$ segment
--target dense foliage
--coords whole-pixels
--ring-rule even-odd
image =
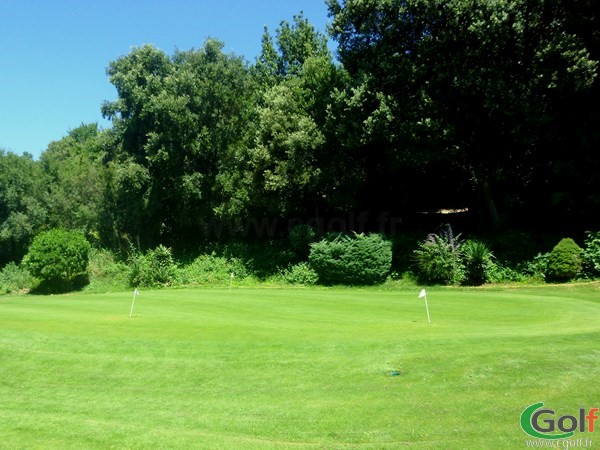
[[[69,289],[79,276],[86,276],[89,257],[90,245],[82,233],[74,230],[54,229],[41,233],[35,237],[23,262],[24,265],[34,277],[39,278],[48,290],[60,290]]]
[[[211,255],[211,248],[236,243],[268,256],[254,257],[226,250],[214,258],[245,260],[245,268],[263,279],[278,273],[285,279],[311,284],[315,271],[323,282],[358,282],[354,275],[334,275],[319,258],[347,239],[320,241],[308,266],[309,245],[330,232],[380,233],[398,244],[394,270],[413,270],[426,282],[477,284],[521,274],[544,277],[541,265],[550,249],[539,231],[584,239],[584,231],[599,229],[594,213],[600,205],[600,171],[598,122],[600,41],[594,2],[495,0],[403,1],[327,0],[331,21],[329,36],[318,30],[301,14],[281,23],[273,33],[265,27],[260,55],[252,62],[224,50],[224,43],[210,38],[198,48],[169,54],[149,44],[138,47],[108,64],[107,74],[118,96],[102,105],[103,115],[113,122],[109,130],[85,123],[50,145],[39,159],[0,150],[0,268],[13,261],[12,274],[39,232],[53,228],[78,229],[95,248],[113,252],[117,261],[133,264],[132,285],[170,285],[179,278],[203,282],[191,273],[176,275],[179,255],[192,262],[199,254]],[[406,236],[425,233],[448,220],[436,211],[462,210],[454,216],[465,232],[491,235],[489,250],[481,242],[460,247],[442,234],[431,235],[426,242],[409,241]],[[598,235],[587,235],[582,266],[589,278],[600,275]],[[384,280],[383,261],[362,283]],[[223,260],[215,260],[214,280],[226,275]],[[328,37],[337,43],[337,60],[333,55]],[[157,250],[170,248],[172,261]],[[205,268],[209,259],[193,262]]]
[[[371,285],[383,282],[387,277],[391,267],[392,255],[392,245],[379,234],[355,234],[351,236],[339,234],[324,239],[311,245],[309,260],[311,266],[318,275],[319,282],[327,284]]]
[[[600,276],[600,231],[592,232],[587,231],[586,235],[583,254],[583,259],[584,269],[587,275],[593,278],[594,277]]]
[[[176,278],[176,265],[172,254],[172,250],[162,245],[160,245],[154,249],[148,251],[144,254],[138,254],[134,253],[131,258],[131,269],[129,282],[131,286],[136,287],[170,286]]]
[[[552,250],[548,256],[546,274],[547,281],[554,281],[563,282],[572,280],[581,272],[583,260],[582,255],[582,250],[572,238],[563,238]]]
[[[13,262],[11,262],[4,267],[0,272],[0,294],[7,293],[13,293],[26,292],[30,290],[34,283],[33,278],[27,269],[21,265],[19,266]]]
[[[484,242],[473,240],[466,240],[462,246],[462,252],[464,261],[465,275],[464,284],[473,285],[480,285],[490,281],[494,267],[493,254]]]
[[[450,225],[446,225],[437,233],[430,233],[414,252],[414,257],[417,275],[421,282],[429,284],[452,284],[461,282],[465,276],[461,250],[463,244],[460,238],[460,234],[455,236]]]

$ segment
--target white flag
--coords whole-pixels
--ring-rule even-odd
[[[139,294],[139,292],[137,288],[135,288],[134,292],[134,296],[138,296]]]
[[[420,293],[418,298],[421,298],[426,297],[426,293],[425,289],[422,289]]]

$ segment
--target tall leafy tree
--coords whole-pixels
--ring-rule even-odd
[[[261,52],[253,69],[258,79],[262,81],[264,85],[270,86],[284,78],[297,76],[301,74],[305,62],[310,58],[325,58],[331,60],[331,55],[327,45],[327,35],[317,30],[301,12],[293,17],[292,23],[282,20],[276,30],[275,37],[271,36],[267,27],[263,30]]]
[[[597,73],[597,62],[591,56],[582,38],[569,27],[566,6],[559,1],[483,1],[391,0],[380,2],[361,0],[329,0],[329,10],[333,17],[332,34],[339,43],[340,57],[353,77],[360,82],[359,92],[365,92],[363,103],[366,141],[382,143],[388,160],[430,169],[436,160],[448,169],[444,172],[455,189],[470,184],[473,202],[479,192],[493,220],[498,218],[498,197],[504,208],[525,202],[524,192],[529,188],[549,182],[550,169],[546,152],[545,133],[564,128],[559,113],[571,96],[582,96],[592,88]],[[430,185],[445,177],[429,177]],[[433,185],[448,191],[449,185]]]
[[[304,205],[305,195],[314,188],[321,170],[316,166],[317,154],[321,150],[325,140],[323,134],[311,116],[306,112],[305,96],[298,79],[292,79],[274,86],[264,93],[263,106],[258,108],[258,125],[253,147],[249,151],[249,166],[251,170],[251,185],[257,195],[253,198],[260,200],[265,210],[281,214],[298,213],[298,208]]]
[[[22,156],[13,153],[0,150],[0,265],[12,261],[19,261],[26,253],[28,247],[37,233],[46,225],[48,215],[47,200],[46,177],[40,164],[29,153]]]
[[[103,134],[99,129],[97,124],[84,124],[70,131],[67,136],[57,141],[51,142],[40,157],[40,162],[47,176],[48,184],[48,201],[47,206],[49,210],[48,222],[49,226],[81,230],[90,236],[99,237],[100,207],[103,200],[105,181],[105,168],[102,161],[105,152],[103,140]]]
[[[332,55],[327,46],[327,37],[318,31],[301,13],[293,17],[293,22],[282,21],[273,38],[266,28],[262,40],[262,51],[251,71],[260,87],[255,104],[253,132],[240,159],[244,167],[239,173],[238,182],[231,184],[231,189],[237,192],[245,192],[245,202],[254,211],[283,215],[313,215],[340,192],[339,187],[345,177],[335,177],[334,172],[344,164],[335,156],[334,134],[328,128],[329,114],[328,110],[332,102],[334,90],[344,82],[344,71],[334,63]]]
[[[161,241],[177,244],[196,241],[205,225],[228,198],[224,197],[217,181],[221,173],[230,171],[231,158],[243,139],[246,120],[253,88],[248,69],[241,57],[223,53],[223,43],[209,38],[200,50],[177,51],[171,58],[152,46],[144,46],[110,64],[108,73],[119,94],[119,100],[104,105],[104,114],[113,119],[117,140],[116,162],[119,158],[130,168],[122,173],[136,174],[134,186],[145,189],[144,218],[152,226],[145,229],[145,242],[149,244]],[[129,175],[123,178],[118,174],[115,187],[128,185]]]

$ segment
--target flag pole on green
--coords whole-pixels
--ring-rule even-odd
[[[130,318],[131,320],[133,312],[134,308],[135,299],[139,294],[139,292],[137,288],[135,288],[133,296],[132,304],[131,307],[129,319]]]
[[[426,291],[425,289],[422,289],[419,295],[419,298],[423,298],[425,299],[425,303],[428,321],[429,325],[431,323],[430,319],[430,315],[429,313],[427,300]]]

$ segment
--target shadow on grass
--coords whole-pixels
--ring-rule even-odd
[[[62,279],[57,279],[43,280],[35,287],[30,292],[30,294],[39,295],[64,294],[65,293],[79,291],[83,290],[90,282],[88,274],[81,274],[70,280]]]

